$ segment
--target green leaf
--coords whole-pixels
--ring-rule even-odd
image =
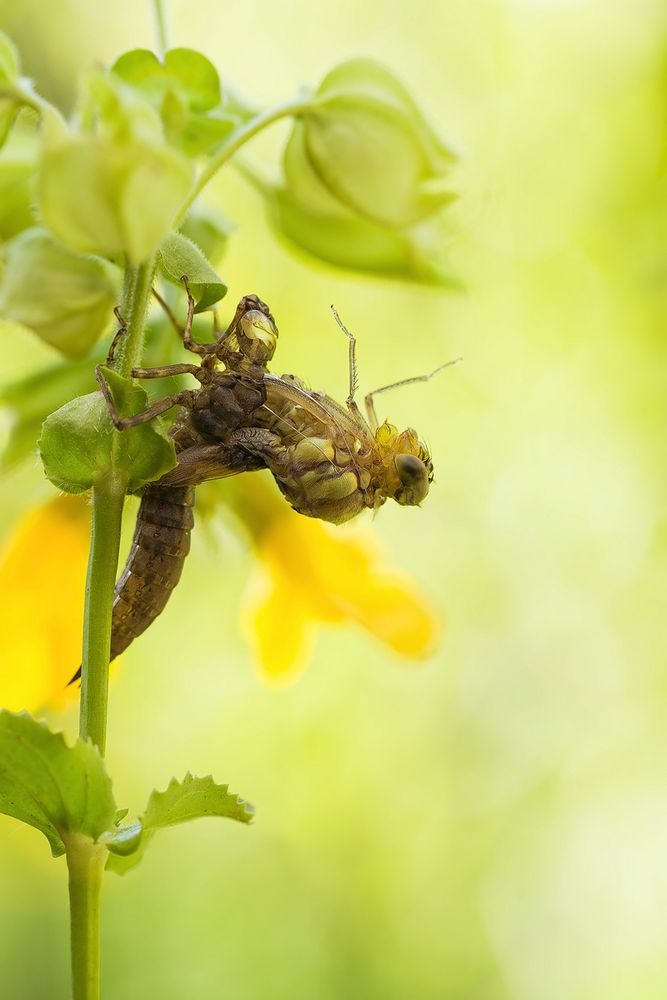
[[[58,362],[31,373],[27,376],[6,385],[0,389],[0,405],[9,409],[12,422],[9,439],[2,456],[1,468],[6,469],[30,455],[34,457],[42,424],[48,415],[66,402],[93,389],[95,385],[92,360],[76,362]]]
[[[162,424],[158,421],[153,421],[120,432],[117,463],[128,473],[128,492],[134,492],[148,483],[157,479],[176,465],[176,455],[173,441],[164,434]],[[146,409],[148,405],[148,398],[144,389],[107,367],[103,367],[102,371],[108,383],[118,411],[122,416],[132,416]]]
[[[16,714],[2,710],[0,714],[0,812],[13,817],[39,830],[47,837],[54,857],[63,855],[68,835],[74,833],[84,834],[96,840],[111,826],[116,808],[108,775],[98,749],[91,743],[78,739],[71,747],[66,743],[63,734],[51,732],[45,724],[38,722],[27,713]]]
[[[177,48],[167,51],[163,65],[152,51],[144,49],[130,50],[119,57],[111,68],[113,73],[157,103],[161,101],[167,91],[174,89],[185,101],[190,111],[205,112],[219,105],[221,97],[220,81],[216,68],[203,54],[189,48]]]
[[[149,101],[161,115],[166,135],[172,144],[179,147],[190,157],[212,150],[227,137],[241,119],[232,109],[222,110],[220,80],[216,69],[206,57],[193,49],[177,48],[166,53],[164,65],[150,50],[138,49],[122,54],[112,68],[112,74]]]
[[[168,51],[165,56],[165,69],[168,76],[175,80],[181,92],[186,96],[188,105],[193,112],[204,112],[212,109],[220,103],[221,96],[220,79],[215,66],[200,52],[187,48],[176,48]]]
[[[79,493],[91,488],[100,476],[110,473],[127,476],[127,492],[135,492],[147,483],[158,478],[176,465],[175,444],[163,433],[160,424],[148,423],[119,432],[115,431],[103,396],[99,392],[79,397],[61,407],[47,418],[42,427],[39,448],[46,475],[58,488],[70,493]],[[147,396],[143,389],[106,367],[102,369],[108,383],[118,411],[122,416],[131,416],[147,408]],[[119,438],[114,448],[114,435]]]
[[[24,420],[43,419],[59,406],[90,389],[96,385],[93,364],[90,359],[76,362],[57,361],[10,383],[6,384],[0,388],[0,404],[11,409],[17,417]]]
[[[107,863],[108,868],[120,874],[135,866],[140,860],[147,845],[154,834],[159,830],[205,816],[229,818],[247,824],[252,821],[254,810],[250,805],[228,790],[228,785],[217,785],[211,776],[197,778],[188,773],[181,783],[173,778],[165,792],[152,792],[145,812],[138,822],[118,831],[106,842],[110,853]]]
[[[38,445],[46,476],[58,488],[69,493],[84,492],[92,487],[98,477],[113,470],[112,449],[113,428],[102,393],[94,392],[77,398],[64,405],[48,416],[43,425]]]
[[[200,249],[211,264],[215,266],[225,253],[230,235],[233,230],[233,223],[220,212],[208,206],[204,208],[197,202],[190,210],[180,228],[180,232]]]
[[[225,296],[227,287],[201,251],[190,239],[178,232],[170,232],[161,243],[159,251],[159,266],[161,271],[168,280],[183,287],[182,280],[183,276],[187,276],[192,294],[197,304],[195,312],[202,312]]]
[[[120,269],[98,257],[77,255],[58,242],[45,230],[34,228],[22,233],[8,244],[5,270],[0,281],[0,314],[31,329],[35,334],[69,358],[79,358],[85,356],[97,339],[108,330],[113,320],[112,308],[119,298],[121,287]]]
[[[111,72],[117,76],[129,85],[142,91],[149,98],[162,98],[167,87],[164,67],[152,51],[145,49],[134,49],[121,54],[111,68]]]

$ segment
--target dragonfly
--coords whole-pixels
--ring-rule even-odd
[[[96,367],[96,376],[113,424],[120,432],[149,421],[178,406],[178,414],[168,432],[176,447],[177,466],[143,489],[133,540],[127,560],[116,585],[112,619],[111,660],[124,651],[160,615],[179,580],[190,547],[195,489],[201,482],[268,468],[286,500],[298,513],[341,525],[366,509],[377,511],[390,497],[402,506],[419,505],[426,498],[434,475],[430,452],[412,427],[401,431],[388,421],[378,422],[374,401],[376,396],[404,385],[427,381],[461,359],[457,358],[424,375],[403,379],[365,395],[365,416],[355,400],[357,388],[356,341],[332,305],[333,316],[348,340],[349,392],[344,406],[325,393],[310,390],[300,378],[290,374],[278,376],[268,370],[278,342],[279,330],[268,306],[254,293],[241,298],[232,321],[224,331],[214,326],[215,338],[210,344],[194,341],[192,333],[195,305],[186,276],[182,278],[187,298],[187,314],[183,327],[157,290],[153,292],[182,339],[185,349],[199,357],[199,362],[131,369],[133,378],[146,380],[191,374],[200,386],[164,397],[133,417],[119,414],[101,366]],[[112,366],[116,345],[128,329],[119,310],[114,310],[120,325],[110,347],[107,365]]]

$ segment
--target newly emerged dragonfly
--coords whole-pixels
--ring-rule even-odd
[[[349,392],[345,407],[324,393],[312,391],[294,375],[277,376],[267,371],[278,341],[278,329],[267,305],[254,295],[242,297],[230,326],[210,343],[198,343],[191,338],[195,304],[184,277],[188,301],[187,319],[182,329],[165,302],[155,293],[180,334],[186,349],[199,356],[199,363],[132,369],[133,378],[148,379],[190,374],[199,382],[199,387],[166,397],[135,416],[125,417],[118,413],[100,365],[96,374],[115,427],[121,431],[153,419],[176,405],[181,409],[169,432],[177,450],[177,466],[143,491],[132,547],[116,588],[112,625],[111,658],[119,654],[159,616],[179,579],[190,544],[195,486],[201,482],[268,467],[289,504],[300,513],[340,525],[367,508],[376,510],[390,497],[402,505],[418,505],[426,496],[434,474],[430,454],[413,429],[401,431],[387,421],[378,425],[373,397],[399,386],[426,381],[456,361],[449,362],[427,375],[405,379],[369,393],[365,399],[366,418],[354,400],[357,383],[354,337],[332,311],[349,343]],[[115,345],[126,330],[118,309],[119,326],[107,363],[112,364]]]

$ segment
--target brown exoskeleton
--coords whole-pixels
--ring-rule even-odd
[[[275,376],[266,369],[277,344],[278,331],[268,307],[254,294],[242,298],[230,326],[205,345],[191,339],[195,303],[183,277],[188,299],[187,320],[182,330],[165,303],[156,295],[182,336],[186,349],[200,356],[200,363],[133,369],[132,376],[143,380],[190,373],[201,386],[169,396],[130,418],[119,415],[99,365],[96,374],[114,424],[119,431],[149,421],[177,405],[182,409],[169,431],[177,449],[177,466],[143,491],[132,548],[117,585],[113,613],[111,657],[117,656],[146,628],[163,609],[181,574],[193,522],[194,487],[201,482],[268,467],[290,505],[298,512],[337,524],[347,521],[366,508],[376,510],[390,497],[402,505],[418,505],[426,497],[434,474],[429,452],[412,428],[401,431],[386,421],[378,426],[373,400],[378,393],[411,383],[427,381],[448,365],[427,375],[406,379],[366,395],[366,419],[355,401],[356,384],[355,339],[332,310],[349,343],[349,392],[345,408],[323,393],[311,391],[294,375]],[[126,328],[117,310],[120,328],[111,347],[109,363],[113,361],[113,348]]]

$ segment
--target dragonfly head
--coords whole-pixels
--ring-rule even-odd
[[[232,326],[231,347],[235,343],[241,353],[250,361],[256,364],[265,365],[271,360],[276,348],[278,336],[278,329],[268,306],[255,295],[246,295],[239,303]]]
[[[400,433],[394,426],[386,422],[376,431],[376,443],[381,456],[384,469],[384,481],[382,493],[391,498],[401,505],[419,505],[427,496],[433,477],[433,467],[428,449],[419,439],[416,432],[411,427]]]
[[[433,478],[433,468],[430,459],[426,456],[422,457],[409,453],[396,454],[395,465],[401,485],[394,494],[394,499],[401,505],[419,505],[425,498],[429,491],[430,484]]]

